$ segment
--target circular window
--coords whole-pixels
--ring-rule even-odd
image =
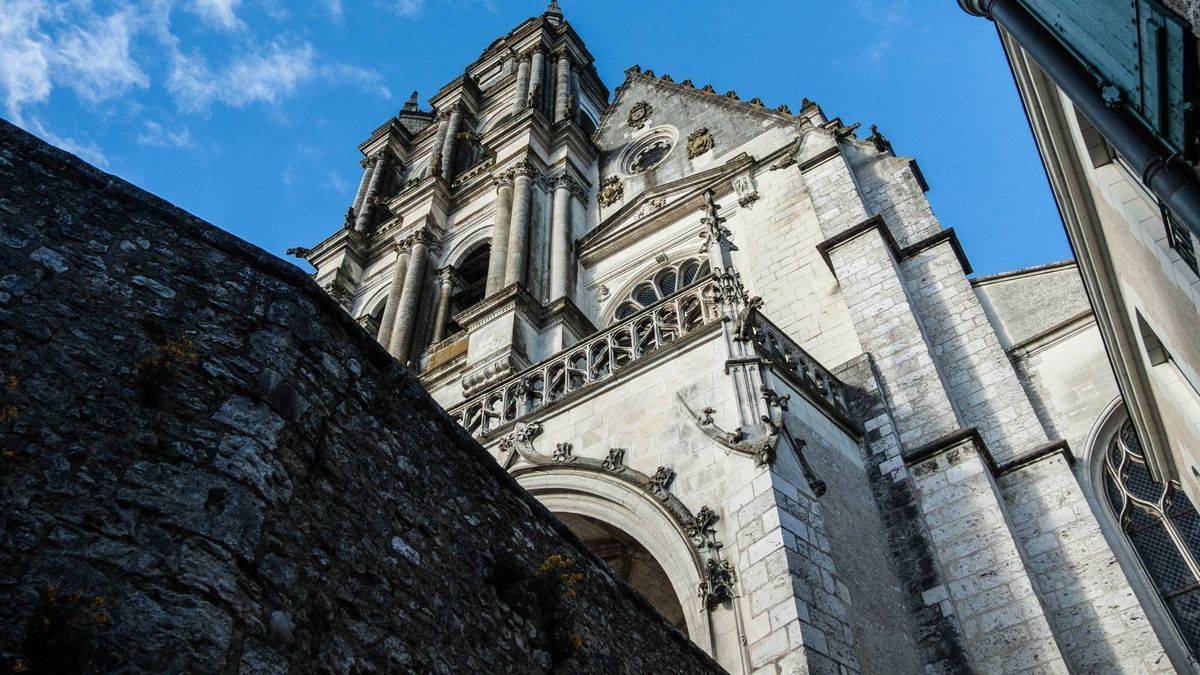
[[[645,137],[632,145],[626,153],[621,165],[622,171],[628,175],[640,174],[651,170],[660,164],[671,153],[676,141],[675,134],[669,129],[661,128],[653,131]]]

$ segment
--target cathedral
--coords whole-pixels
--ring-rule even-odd
[[[416,96],[361,143],[363,174],[343,227],[301,255],[316,268],[315,280],[422,382],[432,396],[527,489],[684,634],[732,673],[1190,671],[1200,650],[1200,517],[1177,485],[1155,482],[1129,423],[1076,268],[1068,262],[973,279],[968,253],[932,213],[917,160],[897,152],[881,131],[829,116],[811,99],[789,108],[633,66],[612,93],[599,78],[591,55],[556,3],[495,41],[421,108]]]

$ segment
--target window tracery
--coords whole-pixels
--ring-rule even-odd
[[[1164,484],[1153,479],[1147,467],[1144,454],[1132,424],[1127,419],[1105,449],[1103,460],[1103,485],[1106,498],[1117,518],[1119,524],[1193,655],[1200,655],[1200,516],[1187,496],[1173,480]]]
[[[709,262],[697,258],[691,258],[660,268],[636,284],[626,299],[619,304],[613,317],[613,321],[621,320],[687,286],[709,273]]]

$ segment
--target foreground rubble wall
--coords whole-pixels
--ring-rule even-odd
[[[299,269],[289,265],[0,121],[0,467],[3,471],[0,540],[0,666],[13,669],[204,671],[532,671],[705,672],[719,667],[610,572],[438,408],[420,386]]]

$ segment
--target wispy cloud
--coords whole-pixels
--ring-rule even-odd
[[[146,120],[135,138],[136,142],[143,146],[173,148],[193,148],[196,144],[187,128],[182,128],[174,130],[165,128],[160,124],[152,120]]]
[[[344,16],[344,12],[343,5],[341,0],[324,0],[325,6],[331,18],[336,22],[340,22]]]
[[[241,0],[193,0],[192,5],[193,10],[198,14],[203,21],[212,26],[223,30],[234,31],[242,29],[246,25],[236,16],[236,10]]]
[[[56,84],[67,86],[83,99],[93,103],[121,96],[133,88],[146,88],[150,79],[130,55],[133,36],[141,30],[143,20],[133,8],[127,6],[107,16],[101,16],[92,11],[90,4],[78,2],[59,5],[33,0],[3,0],[3,10],[0,14],[0,83],[3,87],[5,112],[16,121],[22,121],[25,107],[48,100]]]
[[[425,6],[425,0],[395,0],[393,4],[393,8],[395,12],[402,16],[409,17],[415,16],[422,12]]]
[[[233,107],[242,107],[255,102],[275,104],[292,93],[303,83],[316,75],[315,52],[311,45],[305,44],[294,47],[271,44],[261,51],[239,56],[222,69],[213,71],[200,54],[187,55],[181,52],[175,55],[167,86],[180,107],[189,111],[204,111],[217,101]]]

